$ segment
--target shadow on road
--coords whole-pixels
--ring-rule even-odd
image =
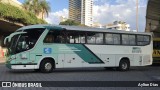
[[[115,68],[74,68],[70,69],[72,68],[58,69],[55,70],[51,73],[84,73],[88,72],[90,73],[101,72],[105,72],[112,73],[115,72],[116,73],[123,72],[121,73],[126,72],[131,72],[144,71],[148,71],[148,69],[146,68],[139,68],[135,67],[137,68],[132,68],[128,71],[120,71]],[[33,70],[7,70],[7,72],[11,73],[14,74],[12,73],[17,74],[26,74],[29,73],[27,74],[32,73],[40,73],[42,72],[38,72]]]

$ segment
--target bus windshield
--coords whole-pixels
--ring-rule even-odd
[[[43,33],[44,29],[36,29],[28,30],[29,29],[22,31],[27,33],[20,34],[13,36],[12,40],[11,38],[11,44],[10,42],[8,53],[10,54],[14,54],[22,52],[33,48],[35,45],[41,34]]]
[[[8,49],[9,47],[8,52],[9,54],[13,54],[14,49],[16,48],[16,44],[15,43],[17,42],[18,38],[20,35],[16,35],[12,37],[11,41],[8,45]]]

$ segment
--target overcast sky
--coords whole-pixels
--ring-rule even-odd
[[[106,24],[111,23],[116,20],[119,20],[124,21],[129,24],[130,24],[132,30],[135,30],[136,28],[136,0],[94,0],[93,13],[94,22],[98,22],[102,24]],[[62,16],[68,17],[68,0],[47,0],[50,4],[51,8],[51,12],[50,12],[48,17],[45,19],[48,23],[53,24],[59,24],[60,20],[59,17]],[[145,30],[146,17],[146,13],[147,1],[149,0],[139,0],[139,31],[142,32]],[[17,0],[23,3],[25,1],[23,0]]]

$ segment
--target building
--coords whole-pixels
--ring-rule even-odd
[[[146,25],[145,32],[153,32],[154,35],[152,36],[158,38],[160,37],[160,9],[159,4],[160,6],[160,0],[148,0],[147,10],[146,17]]]
[[[92,14],[93,16],[92,12],[93,14],[93,0],[69,0],[69,19],[74,20],[81,23],[82,24],[86,25],[87,26],[92,26],[93,22],[93,19]]]
[[[60,16],[60,22],[64,22],[65,21],[69,19],[64,16]]]
[[[125,22],[121,21],[117,21],[113,22],[113,24],[108,24],[103,27],[111,29],[121,30],[130,31],[130,25]]]
[[[92,27],[99,28],[104,28],[103,25],[98,22],[93,22],[93,23]]]

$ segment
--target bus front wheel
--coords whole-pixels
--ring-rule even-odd
[[[129,70],[130,66],[130,64],[128,60],[124,59],[120,61],[118,69],[121,71],[125,71]]]
[[[40,65],[40,71],[43,73],[51,73],[52,72],[54,68],[54,64],[52,60],[46,59],[42,61]]]

